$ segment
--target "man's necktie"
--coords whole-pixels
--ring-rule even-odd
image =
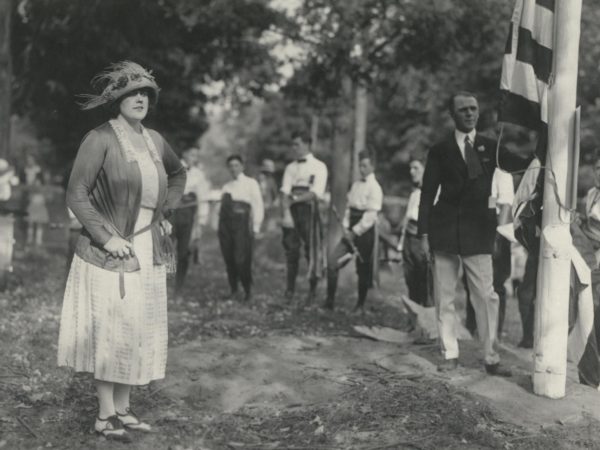
[[[474,149],[471,141],[468,135],[465,137],[464,146],[465,160],[467,167],[468,175],[469,179],[475,179],[479,177],[483,172],[479,158]]]
[[[306,158],[302,158],[295,160],[299,163],[304,163],[306,162]]]

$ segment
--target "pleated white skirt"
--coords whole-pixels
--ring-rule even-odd
[[[119,273],[106,270],[88,263],[76,255],[71,266],[63,302],[58,345],[58,366],[70,366],[77,371],[93,373],[95,379],[131,385],[144,385],[153,380],[165,378],[168,334],[167,327],[166,267],[153,265],[153,252],[151,232],[147,231],[134,238],[134,250],[140,262],[141,271],[125,273],[125,297],[121,299],[119,287]],[[135,227],[136,231],[150,224],[153,211],[141,208]]]

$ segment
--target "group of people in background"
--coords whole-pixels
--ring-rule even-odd
[[[426,159],[413,155],[409,163],[413,190],[409,197],[397,250],[401,252],[408,295],[414,301],[424,306],[435,306],[445,361],[439,370],[452,370],[458,366],[455,299],[458,281],[463,285],[467,296],[466,328],[483,341],[487,372],[494,375],[510,375],[499,363],[496,342],[502,334],[506,305],[506,282],[511,274],[511,242],[495,230],[497,226],[512,222],[512,206],[514,198],[513,177],[506,171],[522,169],[528,165],[529,159],[519,157],[501,149],[497,168],[496,141],[476,133],[479,107],[476,97],[468,92],[459,92],[450,99],[449,110],[456,127],[451,137],[432,148]],[[224,187],[219,226],[219,238],[227,270],[232,295],[236,296],[238,280],[243,284],[246,299],[251,299],[253,235],[259,233],[267,204],[279,213],[287,271],[284,298],[290,300],[294,297],[301,254],[305,255],[308,265],[308,292],[305,303],[309,305],[314,302],[319,278],[327,273],[327,292],[322,307],[334,309],[338,271],[351,260],[355,260],[358,278],[358,292],[355,310],[363,311],[368,290],[377,282],[378,213],[382,210],[383,192],[375,177],[372,156],[363,151],[359,157],[360,179],[351,186],[343,215],[334,211],[343,229],[343,236],[326,260],[323,248],[324,238],[319,203],[325,196],[328,178],[327,166],[312,154],[310,135],[297,131],[291,137],[294,160],[286,166],[278,195],[271,160],[262,165],[258,183],[243,174],[243,162],[240,156],[232,156],[227,161],[233,180]],[[519,346],[532,348],[533,335],[531,283],[536,279],[527,274],[519,289],[518,296],[523,318],[523,338]]]
[[[15,169],[5,159],[0,159],[0,213],[17,213],[22,218],[26,229],[25,240],[26,245],[37,247],[42,246],[44,239],[44,232],[50,222],[50,217],[47,205],[48,199],[51,195],[48,185],[52,179],[49,171],[43,169],[32,154],[26,154],[22,167]],[[18,204],[9,204],[14,199],[15,189],[17,185],[20,193]]]
[[[49,213],[47,208],[44,188],[45,180],[45,173],[31,154],[26,157],[26,162],[23,168],[21,179],[26,187],[27,198],[26,219],[28,225],[27,232],[27,243],[39,246],[43,244],[43,239],[44,229],[50,221]]]
[[[358,298],[355,309],[363,311],[368,290],[373,286],[377,271],[377,226],[378,215],[382,208],[383,192],[375,177],[373,159],[367,152],[362,152],[359,157],[360,179],[353,184],[349,192],[346,210],[339,218],[344,235],[327,262],[324,250],[324,236],[320,210],[320,205],[326,193],[328,178],[328,167],[312,154],[310,134],[303,132],[296,132],[291,135],[294,160],[287,165],[279,189],[274,177],[274,163],[269,160],[263,161],[258,181],[244,174],[244,162],[241,156],[234,155],[227,157],[227,164],[232,180],[223,185],[218,226],[218,236],[230,286],[230,299],[238,296],[238,284],[242,285],[245,301],[252,299],[252,261],[255,236],[260,234],[265,219],[281,225],[283,247],[286,263],[286,287],[283,297],[290,302],[294,298],[302,253],[307,261],[308,292],[303,304],[310,305],[316,300],[318,281],[327,270],[327,296],[322,306],[327,309],[333,309],[337,285],[338,271],[352,259],[356,260],[358,279]],[[273,229],[271,224],[264,228]]]
[[[500,365],[496,344],[502,332],[506,306],[506,283],[511,273],[511,242],[497,231],[497,226],[512,222],[511,210],[514,198],[513,179],[509,172],[524,169],[532,159],[517,156],[501,148],[496,156],[497,141],[476,133],[480,107],[475,96],[467,92],[458,92],[450,98],[449,111],[455,123],[455,130],[448,138],[432,147],[426,159],[411,157],[410,173],[414,188],[409,198],[397,251],[402,253],[405,277],[410,299],[424,306],[435,306],[444,362],[438,367],[442,372],[458,368],[459,352],[456,327],[457,315],[455,304],[458,282],[463,285],[467,294],[467,328],[482,341],[486,370],[490,375],[511,376],[510,371]],[[294,159],[285,169],[278,199],[273,185],[267,185],[265,175],[261,175],[261,184],[243,175],[243,161],[237,156],[230,157],[228,164],[234,180],[224,187],[219,225],[219,237],[232,293],[236,295],[238,278],[244,288],[246,299],[250,299],[253,233],[258,233],[264,216],[264,204],[260,192],[272,204],[279,200],[283,244],[287,267],[285,298],[290,300],[294,297],[301,253],[308,262],[308,292],[305,302],[309,306],[315,300],[318,282],[323,274],[327,274],[327,293],[322,306],[327,309],[334,309],[339,269],[355,259],[358,279],[357,311],[363,311],[368,290],[377,279],[378,215],[383,205],[383,191],[375,177],[372,156],[363,151],[358,158],[360,178],[350,187],[343,215],[331,208],[343,229],[343,236],[326,260],[323,248],[324,237],[319,204],[325,195],[328,179],[328,167],[312,154],[310,135],[297,131],[291,136]],[[524,330],[521,346],[532,347],[532,323],[528,316],[523,318]],[[529,293],[531,277],[527,277],[520,289]],[[533,299],[520,295],[520,301],[531,307]]]

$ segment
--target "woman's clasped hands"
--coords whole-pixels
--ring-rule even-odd
[[[118,236],[112,236],[104,245],[105,250],[109,252],[112,256],[120,258],[128,258],[134,255],[133,244],[130,242]]]

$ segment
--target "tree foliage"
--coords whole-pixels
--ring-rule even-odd
[[[153,70],[161,89],[159,105],[149,118],[149,124],[166,133],[177,146],[190,145],[207,129],[203,106],[206,99],[200,85],[211,80],[234,81],[258,95],[262,95],[263,87],[277,79],[276,64],[270,56],[268,47],[260,42],[261,34],[271,26],[284,18],[261,0],[233,0],[225,2],[217,0],[22,0],[17,10],[13,32],[13,54],[15,70],[14,105],[17,114],[30,116],[41,135],[50,137],[57,147],[60,161],[71,157],[84,133],[106,118],[101,111],[82,113],[76,105],[77,94],[90,92],[89,80],[109,63],[125,59],[131,59]]]
[[[369,91],[368,145],[381,163],[379,171],[389,190],[400,179],[410,151],[423,151],[444,132],[448,120],[444,105],[450,92],[457,89],[474,91],[480,95],[484,109],[483,126],[489,126],[494,108],[503,50],[511,7],[509,3],[490,0],[436,0],[424,1],[402,0],[305,0],[296,17],[297,28],[287,32],[309,48],[307,59],[287,85],[277,100],[296,106],[296,116],[300,115],[297,105],[303,105],[305,118],[311,112],[324,113],[334,102],[352,108],[353,98],[342,98],[342,82],[347,77],[355,83],[365,83]],[[328,140],[327,130],[321,130],[324,140]]]
[[[319,143],[317,152],[326,160],[332,155],[337,117],[353,108],[354,99],[342,90],[345,81],[367,84],[369,92],[368,145],[379,159],[379,176],[388,192],[401,192],[408,173],[406,165],[410,152],[422,153],[451,127],[445,104],[451,91],[467,89],[479,95],[482,112],[480,130],[493,133],[496,126],[496,110],[503,51],[514,1],[500,0],[305,0],[290,18],[270,7],[268,0],[20,0],[14,22],[13,50],[15,70],[14,105],[20,115],[28,116],[41,135],[51,138],[58,149],[61,161],[72,155],[82,134],[102,120],[101,113],[81,113],[75,105],[76,94],[90,91],[89,79],[110,62],[129,57],[153,69],[162,88],[161,101],[149,121],[179,145],[187,145],[207,128],[203,106],[207,99],[200,86],[207,81],[225,81],[227,96],[237,98],[223,132],[235,134],[236,116],[245,137],[237,140],[235,151],[241,151],[257,162],[263,157],[286,160],[290,133],[294,128],[309,127],[314,113],[319,116]],[[600,57],[600,10],[584,1],[579,74],[579,102],[582,107],[582,147],[584,160],[588,160],[600,143],[600,109],[597,91],[600,80],[597,62]],[[264,88],[278,81],[277,66],[264,35],[266,31],[279,33],[281,40],[302,48],[306,57],[295,62],[296,71],[279,92],[269,92]],[[509,132],[504,141],[515,148],[529,145],[527,132]],[[259,110],[260,124],[247,120]],[[264,98],[264,104],[257,109],[256,98]]]
[[[283,102],[286,106],[271,106],[274,110],[294,107],[295,116],[308,117],[314,111],[326,110],[332,100],[339,101],[342,79],[349,77],[356,82],[366,82],[369,90],[368,146],[376,152],[379,163],[378,174],[388,192],[403,192],[402,182],[408,179],[407,163],[410,153],[424,154],[430,145],[450,130],[452,124],[445,105],[450,93],[457,90],[470,90],[479,96],[481,109],[480,130],[495,134],[497,104],[503,52],[514,2],[490,0],[304,0],[296,18],[296,28],[288,33],[300,35],[295,39],[310,49],[308,58],[274,102]],[[582,148],[584,160],[589,160],[592,150],[600,145],[600,109],[597,92],[600,82],[597,62],[600,55],[600,11],[588,2],[584,2],[579,73],[579,102],[582,107]],[[530,134],[523,130],[510,129],[505,133],[504,142],[514,149],[531,148]],[[268,135],[262,136],[262,147],[276,150],[280,137],[273,130],[273,146]],[[322,137],[327,142],[331,130],[321,129]],[[287,125],[285,117],[276,117],[282,127]],[[264,133],[277,127],[270,123]],[[352,107],[352,99],[348,98],[345,105]]]

